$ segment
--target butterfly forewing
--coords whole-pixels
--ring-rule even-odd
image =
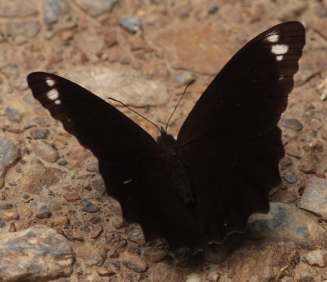
[[[149,134],[116,109],[92,93],[76,84],[56,75],[38,72],[28,75],[28,83],[35,97],[48,110],[54,118],[62,122],[65,129],[76,137],[82,145],[91,150],[98,159],[100,171],[110,195],[120,202],[125,220],[140,224],[148,241],[158,238],[165,238],[173,251],[186,247],[193,253],[210,242],[222,242],[229,233],[244,231],[249,216],[256,212],[268,212],[269,208],[268,196],[271,189],[280,184],[278,164],[284,153],[281,137],[281,132],[277,125],[281,115],[286,108],[288,96],[293,87],[295,74],[305,41],[305,32],[301,23],[289,22],[274,27],[259,35],[248,43],[230,60],[205,91],[185,121],[178,135],[176,147],[163,148],[161,143],[157,144]],[[183,191],[176,180],[177,173],[170,168],[177,168],[186,170],[180,175],[187,176],[194,202],[185,203],[178,192]],[[160,138],[170,137],[164,132]]]
[[[76,137],[81,144],[92,151],[102,162],[116,164],[128,162],[134,159],[142,158],[147,154],[152,156],[158,148],[154,139],[146,132],[130,119],[108,103],[87,90],[72,82],[56,75],[46,73],[39,72],[28,75],[28,83],[33,92],[34,97],[41,102],[44,107],[48,109],[53,117],[62,122],[65,129]]]

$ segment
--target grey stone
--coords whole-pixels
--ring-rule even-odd
[[[69,3],[67,1],[63,0],[44,0],[45,2],[45,12],[44,19],[47,24],[52,24],[56,23],[60,14],[64,15],[70,12],[71,8]]]
[[[294,175],[285,175],[287,176],[283,176],[284,180],[287,182],[291,184],[295,184],[298,180],[298,178]]]
[[[3,281],[47,281],[65,276],[66,277],[70,276],[73,270],[74,258],[73,250],[68,240],[63,236],[57,233],[54,229],[44,226],[35,226],[24,230],[8,234],[4,234],[0,236],[0,276]]]
[[[40,157],[43,160],[50,163],[55,163],[60,157],[56,149],[55,149],[47,142],[43,140],[35,140],[32,144],[33,149],[36,155]]]
[[[326,241],[327,231],[315,221],[316,219],[311,218],[299,209],[294,204],[286,203],[270,203],[270,212],[267,214],[255,214],[250,217],[248,223],[248,230],[245,236],[252,240],[267,239],[271,240],[273,239],[289,241],[293,242],[306,248],[312,248],[316,245],[325,245]]]
[[[31,128],[30,135],[35,139],[47,139],[50,133],[51,132],[47,129],[41,129],[33,128],[32,130]]]
[[[195,76],[193,72],[184,72],[179,74],[174,77],[174,82],[184,84],[188,84],[192,81],[195,80]]]
[[[146,78],[146,76],[131,72],[129,73],[111,70],[103,67],[94,67],[92,68],[79,68],[73,69],[67,74],[67,78],[84,87],[108,102],[116,106],[122,106],[121,104],[108,99],[108,97],[112,97],[123,102],[125,104],[137,107],[156,106],[166,104],[170,98],[167,88],[162,82]]]
[[[80,8],[93,17],[97,17],[105,13],[110,12],[111,12],[113,8],[118,1],[119,0],[74,0],[75,2]]]
[[[89,201],[87,200],[83,200],[82,203],[82,211],[89,213],[94,213],[99,211],[100,210],[99,207],[98,207]]]
[[[281,125],[286,128],[291,129],[295,131],[299,131],[303,129],[303,127],[302,123],[301,123],[296,119],[284,119],[281,121]]]
[[[44,212],[53,211],[57,211],[62,209],[61,205],[58,203],[54,201],[40,202],[42,201],[31,201],[30,203],[30,207],[31,209],[40,213]]]
[[[4,178],[5,175],[10,167],[14,165],[21,155],[19,148],[14,144],[14,141],[8,138],[4,137],[5,138],[0,138],[0,179]]]
[[[327,198],[327,180],[325,179],[314,176],[311,176],[308,180],[307,184],[302,196],[299,207],[306,210],[323,217],[327,220],[327,208],[326,204]]]
[[[137,31],[142,30],[142,24],[141,19],[135,16],[127,16],[120,19],[119,23],[123,28],[132,33],[136,33]]]

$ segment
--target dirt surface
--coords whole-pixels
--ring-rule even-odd
[[[45,23],[45,4],[39,0],[29,1],[26,9],[20,0],[0,2],[0,65],[1,94],[0,99],[0,138],[7,137],[15,141],[21,155],[19,159],[9,170],[0,186],[4,201],[14,204],[10,212],[17,213],[20,217],[5,219],[5,226],[0,229],[0,234],[7,234],[13,222],[16,230],[24,229],[37,224],[50,225],[68,238],[74,246],[76,260],[71,277],[59,279],[55,281],[187,281],[236,281],[230,272],[228,260],[216,263],[202,257],[174,256],[161,247],[157,260],[145,244],[139,227],[134,225],[122,226],[120,208],[116,201],[104,194],[100,176],[94,167],[96,159],[71,136],[33,99],[26,83],[26,75],[34,71],[54,72],[67,78],[76,70],[86,71],[101,67],[144,76],[165,83],[169,94],[169,101],[155,106],[138,106],[137,111],[160,126],[164,126],[185,87],[184,84],[174,82],[174,77],[185,71],[191,71],[197,80],[188,90],[170,124],[170,132],[176,134],[192,107],[214,76],[235,52],[256,35],[274,25],[289,20],[300,20],[307,29],[307,41],[296,79],[296,86],[290,96],[288,108],[281,119],[296,119],[303,125],[303,129],[297,131],[283,127],[283,139],[287,154],[281,165],[281,176],[296,176],[296,182],[291,184],[285,180],[271,200],[298,204],[307,179],[314,174],[325,179],[327,168],[327,151],[326,102],[321,99],[327,91],[326,73],[327,67],[327,5],[322,1],[219,1],[205,0],[183,1],[118,1],[111,11],[92,18],[90,10],[84,10],[77,4],[84,1],[71,1],[69,11],[59,14],[56,24]],[[327,281],[327,272],[324,267],[314,266],[305,263],[304,257],[308,250],[298,248],[301,261],[293,270],[282,277],[275,277],[275,281]],[[52,212],[51,218],[38,218],[36,210],[29,214],[25,209],[31,201],[54,201],[60,203],[62,210]],[[45,161],[43,157],[48,155],[50,149],[36,153],[41,146],[32,129],[48,129],[45,140],[55,152],[51,160]],[[123,16],[136,16],[142,21],[142,28],[133,33],[127,31],[118,24]],[[128,253],[134,254],[146,264],[142,271],[135,271],[121,262]],[[159,134],[155,127],[127,109],[121,110],[155,137]],[[104,262],[88,263],[90,252],[103,246],[99,252],[108,255]],[[87,200],[100,209],[94,213],[82,210]],[[118,97],[133,106],[133,92],[125,99]],[[12,14],[3,8],[7,3],[13,10],[18,9]],[[68,195],[77,199],[67,201]],[[324,218],[320,218],[320,223],[324,227]],[[151,253],[152,260],[145,255]]]

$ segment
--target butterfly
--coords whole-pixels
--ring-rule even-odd
[[[129,222],[138,223],[142,228],[146,241],[162,238],[166,240],[172,251],[187,249],[193,254],[211,243],[222,243],[230,233],[246,231],[247,219],[254,213],[267,213],[269,209],[269,192],[281,183],[279,171],[279,161],[284,157],[284,150],[281,138],[281,131],[277,125],[287,106],[288,96],[294,85],[294,75],[298,70],[298,64],[305,42],[305,29],[301,23],[294,21],[277,25],[258,35],[237,52],[214,79],[199,99],[181,127],[176,140],[162,128],[160,136],[156,142],[147,132],[110,104],[78,85],[64,78],[50,73],[36,72],[29,74],[27,80],[34,96],[51,114],[56,119],[61,121],[66,131],[75,136],[82,146],[90,150],[98,159],[100,172],[104,180],[107,192],[120,202],[124,219]]]

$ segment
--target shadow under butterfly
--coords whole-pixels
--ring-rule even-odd
[[[81,145],[91,150],[98,159],[100,172],[104,180],[108,193],[120,202],[124,218],[129,222],[139,223],[142,228],[147,242],[161,237],[166,240],[173,251],[186,248],[193,254],[209,243],[222,243],[228,234],[235,232],[244,232],[250,215],[254,213],[267,213],[269,209],[269,192],[281,183],[279,172],[279,162],[284,155],[281,132],[277,124],[287,105],[288,96],[294,85],[293,75],[298,71],[298,64],[305,42],[305,29],[300,22],[287,22],[275,26],[260,34],[244,46],[225,66],[212,82],[198,101],[180,129],[176,140],[161,128],[161,135],[156,142],[147,132],[115,108],[89,91],[66,79],[52,74],[41,72],[31,73],[27,79],[34,96],[48,110],[54,118],[62,122],[65,129],[77,138]]]

